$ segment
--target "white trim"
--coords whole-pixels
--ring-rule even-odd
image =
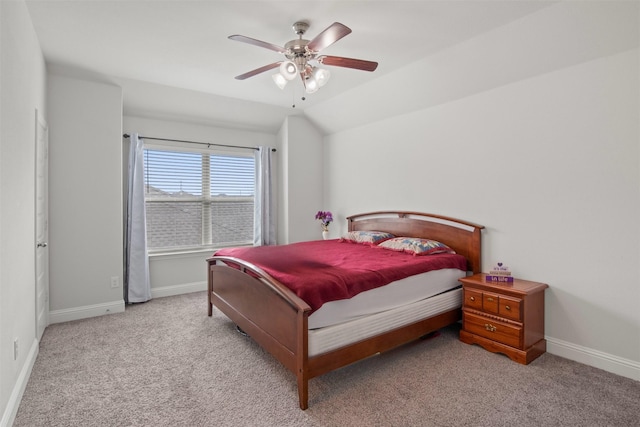
[[[178,251],[174,250],[165,251],[159,250],[150,250],[149,255],[150,261],[161,259],[174,259],[191,258],[202,255],[205,260],[210,257],[219,249],[229,247],[249,247],[254,246],[250,243],[243,244],[239,244],[231,246],[212,246],[209,248],[199,248],[188,250],[187,249]]]
[[[112,302],[52,311],[50,313],[49,320],[51,324],[83,319],[104,315],[125,312],[125,307],[124,300],[121,300]],[[196,282],[169,286],[158,288],[151,288],[151,294],[152,298],[158,298],[196,292],[207,290],[207,281]]]
[[[546,337],[547,343],[547,351],[552,354],[562,357],[597,368],[604,370],[608,372],[638,381],[640,381],[640,363],[635,361],[623,358],[561,340],[553,338]]]
[[[172,296],[207,290],[207,284],[206,280],[201,282],[197,282],[168,286],[157,288],[151,288],[152,298],[159,298],[163,297]]]
[[[215,143],[211,143],[194,141],[181,141],[173,139],[168,139],[156,138],[149,136],[138,135],[138,138],[143,139],[143,145],[145,149],[170,151],[182,151],[200,153],[226,155],[232,154],[241,157],[253,157],[253,153],[247,153],[247,150],[256,150],[258,147],[250,146],[239,146],[235,147],[220,145]],[[209,145],[206,147],[198,147],[195,145]]]
[[[160,251],[156,252],[150,251],[149,254],[150,261],[161,259],[174,259],[191,258],[196,257],[201,255],[203,259],[206,259],[213,255],[213,253],[219,248],[212,248],[214,247],[206,249],[199,249],[179,251],[174,251],[164,252]]]
[[[113,301],[113,302],[77,307],[66,309],[50,311],[49,319],[51,324],[83,319],[109,314],[120,313],[124,312],[124,300]]]
[[[28,382],[39,351],[39,345],[38,340],[34,338],[33,342],[13,389],[10,396],[0,423],[0,427],[11,427],[15,419],[19,406]]]

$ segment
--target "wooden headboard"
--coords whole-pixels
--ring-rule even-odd
[[[391,233],[399,237],[406,236],[433,239],[446,244],[459,254],[465,256],[468,261],[468,270],[477,273],[481,272],[481,231],[484,226],[457,219],[444,216],[426,213],[403,211],[379,211],[354,215],[347,217],[349,231],[363,230],[368,231],[383,231]]]

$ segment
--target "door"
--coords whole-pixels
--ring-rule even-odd
[[[35,291],[36,299],[35,303],[36,313],[36,336],[39,342],[49,321],[49,261],[48,238],[48,126],[36,109],[36,134],[35,188],[35,269],[36,287]]]

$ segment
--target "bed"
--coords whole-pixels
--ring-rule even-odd
[[[352,318],[346,318],[335,324],[327,324],[326,319],[334,318],[337,311],[329,310],[323,320],[317,321],[313,318],[330,304],[319,306],[314,299],[311,305],[267,271],[276,271],[269,266],[261,266],[236,256],[228,256],[239,252],[217,251],[208,261],[208,315],[212,316],[214,305],[257,343],[296,375],[300,409],[308,409],[308,384],[310,379],[412,341],[460,320],[462,297],[457,281],[444,290],[436,286],[429,297],[413,299],[406,305],[371,313],[360,313]],[[446,245],[457,254],[450,257],[463,257],[462,274],[479,273],[481,268],[481,232],[483,226],[444,216],[409,211],[378,211],[347,217],[348,232],[385,232],[398,236],[433,239]],[[312,246],[323,245],[327,248],[360,246],[335,240],[308,242]],[[377,286],[354,295],[353,300],[361,299],[369,291],[384,291],[385,286]],[[394,252],[374,247],[367,247],[371,254]],[[449,255],[439,254],[432,256],[444,258]],[[412,255],[403,254],[408,261]]]

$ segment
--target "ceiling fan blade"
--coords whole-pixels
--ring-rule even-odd
[[[376,70],[378,63],[371,61],[356,59],[342,57],[332,56],[322,56],[318,57],[318,61],[326,65],[343,67],[356,69],[371,72]]]
[[[239,80],[243,80],[256,75],[267,71],[280,66],[281,62],[282,61],[270,64],[269,64],[248,72],[241,75],[236,76],[235,79]]]
[[[334,43],[352,32],[352,30],[339,22],[335,22],[327,28],[310,41],[307,47],[314,52],[318,52]]]
[[[275,51],[281,53],[285,53],[287,50],[283,47],[255,39],[248,37],[240,35],[232,35],[228,37],[229,39],[246,43],[256,46],[261,47]]]

